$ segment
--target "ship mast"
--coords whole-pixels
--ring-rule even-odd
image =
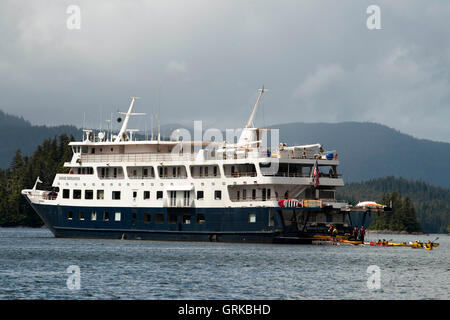
[[[264,85],[263,85],[261,89],[259,89],[260,92],[254,107],[247,124],[245,128],[253,128],[254,126],[253,122],[256,115],[257,110],[259,106],[261,98],[264,92],[265,92]]]
[[[127,133],[126,133],[129,120],[132,115],[145,115],[145,113],[132,113],[132,110],[134,105],[135,99],[139,98],[134,96],[133,95],[132,100],[130,106],[127,113],[119,112],[120,114],[124,114],[125,118],[122,126],[121,129],[115,139],[114,142],[126,141],[129,139]]]
[[[258,143],[257,135],[254,129],[254,123],[253,123],[263,94],[266,90],[263,85],[261,89],[259,89],[260,92],[254,107],[247,124],[243,129],[240,137],[238,143],[239,147],[240,146],[248,145],[247,146],[253,145]]]

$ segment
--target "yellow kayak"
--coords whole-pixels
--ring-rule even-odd
[[[394,242],[390,242],[387,244],[394,246],[409,246],[409,244],[405,243],[407,242],[399,243]]]
[[[327,239],[331,237],[330,235],[315,235],[312,237],[316,238],[320,238]],[[345,236],[341,235],[337,235],[336,238],[345,238]]]
[[[407,246],[410,246],[412,248],[424,248],[428,250],[432,250],[433,247],[437,247],[440,245],[437,243],[431,243],[431,245],[427,243],[411,243]]]

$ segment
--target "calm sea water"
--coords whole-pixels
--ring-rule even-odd
[[[369,235],[368,239],[386,238],[397,241],[432,240],[439,236],[440,247],[431,251],[401,247],[290,245],[240,244],[186,242],[56,239],[47,229],[12,229],[0,228],[0,299],[450,299],[450,237],[446,235],[414,236],[404,235]],[[78,266],[80,271],[80,290],[69,290],[67,280],[70,276],[66,269],[72,265]],[[366,270],[371,265],[378,265],[380,272],[380,289],[368,289],[367,282],[371,275]]]

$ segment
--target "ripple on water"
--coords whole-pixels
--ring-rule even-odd
[[[449,237],[441,236],[440,247],[433,251],[413,250],[404,247],[394,248],[339,246],[287,246],[281,245],[138,241],[56,239],[45,229],[0,229],[0,299],[449,299]],[[66,282],[69,275],[65,271],[69,265],[79,265],[81,273],[81,289],[73,292],[67,288]],[[381,271],[381,289],[370,291],[367,287],[368,274],[366,268],[371,265],[378,265]],[[407,235],[398,241],[409,241]]]

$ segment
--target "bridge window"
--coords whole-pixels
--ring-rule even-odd
[[[214,199],[217,200],[221,200],[221,192],[220,190],[216,190],[215,192],[215,196]]]
[[[255,223],[256,221],[256,213],[249,213],[248,216],[248,222],[251,223]]]
[[[144,200],[149,199],[150,199],[150,191],[144,191],[144,195],[143,196]]]
[[[204,191],[197,191],[197,200],[205,199],[204,198]]]
[[[68,220],[72,220],[73,218],[73,212],[72,211],[68,211],[67,214],[67,218]]]
[[[163,197],[163,191],[157,191],[157,199],[162,199]]]
[[[109,221],[109,212],[105,212],[107,211],[103,212],[103,221]]]
[[[97,220],[97,213],[94,211],[92,211],[91,214],[91,221],[93,221]]]
[[[121,212],[115,212],[115,221],[120,221],[121,219]]]

